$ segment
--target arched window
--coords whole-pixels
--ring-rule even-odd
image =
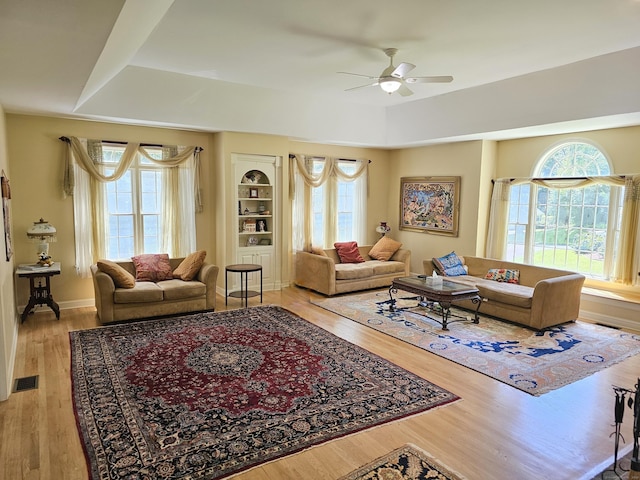
[[[608,280],[611,274],[615,252],[614,245],[618,238],[620,213],[619,198],[621,188],[597,183],[578,188],[565,188],[525,184],[512,187],[510,201],[510,213],[507,245],[507,257],[512,260],[531,264],[577,271],[595,279]],[[578,177],[608,176],[612,174],[610,164],[604,153],[593,144],[573,141],[558,145],[546,152],[539,161],[534,171],[534,177],[549,179],[570,179]]]

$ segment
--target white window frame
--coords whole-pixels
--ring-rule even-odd
[[[142,194],[142,174],[148,170],[162,175],[164,168],[148,161],[141,155],[137,155],[126,173],[131,175],[131,213],[121,214],[133,217],[133,252],[127,252],[125,256],[119,255],[122,251],[119,247],[116,253],[112,251],[110,245],[112,239],[120,236],[110,231],[110,221],[105,222],[105,245],[107,256],[113,260],[128,260],[130,256],[148,253],[160,253],[161,243],[160,233],[163,229],[161,212],[162,184],[162,178],[158,178],[157,193],[158,211],[154,214],[157,218],[157,250],[151,251],[145,251],[144,217],[151,214],[142,211],[143,207]],[[124,152],[125,147],[117,144],[103,143],[103,160],[100,166],[104,173],[111,173],[118,163],[105,161],[104,152],[113,151]],[[109,211],[108,189],[116,188],[120,180],[104,185],[103,192],[106,217],[121,216],[116,212]],[[146,147],[146,151],[151,155],[156,154],[158,159],[162,159],[162,148]]]
[[[542,262],[535,263],[535,230],[539,188],[547,188],[529,184],[529,208],[527,221],[524,225],[525,229],[524,252],[522,260],[514,254],[519,244],[511,244],[507,237],[507,259],[533,265],[548,266],[554,268],[565,268],[582,272],[590,280],[597,282],[609,282],[613,272],[616,249],[615,245],[619,238],[621,211],[621,200],[624,188],[610,186],[610,195],[608,207],[609,211],[606,232],[606,240],[604,252],[603,275],[599,276],[586,271],[580,271],[577,266],[571,265],[562,266],[552,265]],[[591,142],[582,139],[578,140],[567,140],[551,147],[541,156],[534,168],[534,177],[538,177],[545,162],[559,149],[565,146],[578,143],[584,143],[598,150],[608,164],[609,172],[600,174],[608,175],[613,173],[610,161],[605,152],[598,146]],[[511,226],[524,224],[511,222],[511,215],[508,220],[508,231]],[[513,190],[509,207],[511,212],[513,197]]]

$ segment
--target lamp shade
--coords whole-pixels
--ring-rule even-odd
[[[398,90],[402,84],[400,79],[390,76],[386,77],[379,78],[379,84],[382,89],[386,92],[390,94]]]
[[[49,242],[54,242],[56,239],[56,228],[54,227],[41,217],[40,220],[36,222],[34,222],[32,227],[27,230],[27,234],[28,238],[34,241],[40,242],[44,241]]]

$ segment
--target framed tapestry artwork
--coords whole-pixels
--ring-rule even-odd
[[[13,254],[11,232],[11,227],[9,203],[11,196],[9,181],[3,170],[0,175],[0,181],[2,201],[3,217],[5,241],[6,260],[9,261]]]
[[[440,177],[402,177],[400,192],[400,229],[405,230],[452,236],[458,236],[458,227],[460,180],[460,176]]]

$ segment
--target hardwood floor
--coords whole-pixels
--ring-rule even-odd
[[[640,373],[640,354],[580,381],[538,397],[534,397],[475,372],[310,304],[309,299],[314,293],[293,286],[276,292],[265,292],[264,303],[279,304],[333,333],[365,348],[459,395],[463,400],[444,407],[330,442],[253,469],[234,478],[238,480],[334,479],[408,442],[418,445],[471,480],[510,479],[588,479],[611,463],[613,455],[613,384],[633,389]],[[86,463],[78,435],[71,401],[69,331],[98,326],[94,308],[63,310],[58,322],[52,312],[38,312],[20,326],[14,378],[39,375],[39,389],[15,393],[0,405],[0,479],[22,479],[87,479]],[[627,450],[632,444],[632,412],[627,407],[623,429]],[[229,308],[239,308],[240,301],[229,298]],[[225,310],[224,298],[218,297],[218,310]]]

